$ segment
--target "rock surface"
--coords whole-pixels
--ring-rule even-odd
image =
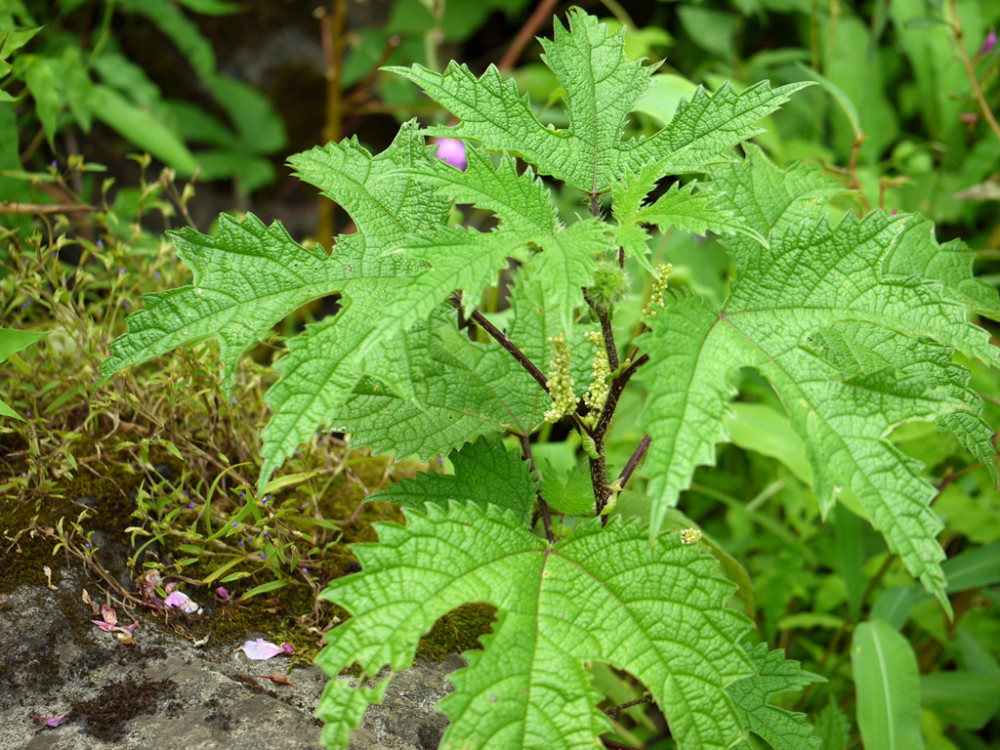
[[[93,610],[80,599],[83,589],[98,590],[81,569],[64,568],[60,580],[53,579],[54,590],[42,585],[23,585],[0,597],[0,749],[61,750],[207,750],[235,748],[256,750],[320,748],[321,722],[312,714],[327,678],[316,666],[288,671],[286,657],[251,662],[240,649],[241,643],[212,643],[199,647],[142,611],[134,613],[140,625],[134,632],[135,645],[127,645],[92,625]],[[432,707],[450,688],[445,676],[465,663],[454,654],[440,664],[422,664],[396,675],[383,705],[371,707],[361,728],[352,735],[350,750],[384,749],[428,750],[437,746],[448,720]],[[53,717],[68,714],[57,728],[28,716]],[[294,685],[275,684],[261,675],[286,675]],[[128,625],[132,618],[119,610],[119,625]],[[247,633],[247,639],[269,636],[265,633]]]

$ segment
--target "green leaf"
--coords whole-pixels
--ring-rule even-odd
[[[55,152],[54,139],[57,129],[56,119],[62,102],[59,93],[59,86],[48,59],[35,55],[27,55],[20,58],[16,62],[24,66],[23,74],[25,83],[35,101],[37,115],[42,126],[51,150]]]
[[[1000,681],[995,674],[981,674],[969,671],[939,671],[920,676],[921,698],[923,705],[932,710],[943,720],[957,727],[977,731],[983,728],[1000,710]]]
[[[798,691],[813,682],[825,682],[824,677],[800,670],[799,662],[784,659],[784,651],[780,649],[768,652],[767,644],[762,643],[746,650],[757,674],[729,684],[727,691],[737,708],[743,728],[767,741],[774,750],[800,750],[820,748],[821,741],[813,735],[813,728],[802,713],[794,713],[769,703],[774,696],[790,691]],[[748,750],[752,746],[747,738],[736,747]]]
[[[174,169],[180,176],[190,176],[196,171],[197,161],[181,140],[158,119],[146,110],[132,104],[119,93],[105,85],[95,84],[93,88],[93,115],[117,132],[131,144],[161,160]]]
[[[340,270],[321,250],[307,250],[293,241],[278,223],[267,227],[254,215],[248,215],[241,221],[222,214],[215,236],[206,236],[188,229],[171,233],[179,256],[194,272],[193,284],[173,290],[144,294],[144,308],[128,317],[128,332],[113,341],[111,356],[102,363],[98,386],[117,372],[187,343],[215,336],[220,342],[223,378],[227,389],[231,388],[237,363],[243,352],[267,336],[272,326],[291,311],[309,300],[334,291]]]
[[[353,545],[363,572],[333,581],[321,597],[338,603],[352,613],[352,619],[328,633],[330,643],[316,660],[331,677],[355,661],[367,675],[375,675],[384,664],[398,671],[412,664],[418,639],[438,618],[462,603],[484,601],[498,608],[493,634],[482,638],[485,650],[465,652],[470,666],[449,677],[457,690],[438,704],[451,722],[441,742],[441,748],[591,748],[610,723],[596,706],[601,697],[592,687],[586,664],[593,659],[627,671],[644,683],[666,714],[673,737],[681,747],[727,748],[740,736],[740,723],[724,686],[751,673],[749,661],[737,642],[750,626],[747,620],[724,605],[733,588],[713,575],[714,561],[673,534],[660,535],[651,548],[645,527],[613,519],[606,529],[592,520],[552,547],[528,532],[512,513],[452,504],[449,514],[430,504],[427,516],[406,510],[407,525],[377,524],[381,543]],[[317,713],[327,721],[323,741],[341,747],[362,714],[344,715],[356,691],[343,681],[333,680],[322,698]]]
[[[821,740],[820,750],[844,750],[850,738],[850,723],[846,715],[838,707],[835,700],[831,698],[828,704],[817,716],[815,724],[815,736]]]
[[[851,651],[851,660],[857,697],[857,720],[865,746],[887,750],[920,750],[925,746],[920,731],[920,686],[916,658],[907,640],[890,625],[882,620],[859,623],[854,633]]]
[[[641,423],[653,438],[646,466],[653,506],[652,530],[659,529],[660,518],[688,485],[695,466],[714,462],[714,444],[727,439],[723,424],[733,392],[729,379],[740,366],[756,367],[778,392],[806,449],[821,507],[825,514],[845,487],[852,491],[872,521],[915,576],[948,607],[939,562],[945,557],[935,537],[942,524],[928,506],[936,491],[920,473],[920,464],[905,456],[884,437],[903,420],[931,420],[960,411],[977,415],[978,399],[967,387],[967,373],[952,363],[950,346],[987,360],[996,356],[982,329],[970,324],[963,302],[943,293],[940,282],[886,273],[881,263],[907,226],[908,219],[875,212],[859,221],[849,214],[834,229],[823,219],[796,221],[803,199],[794,197],[796,188],[814,195],[817,183],[793,169],[789,183],[765,179],[749,183],[732,167],[730,201],[770,243],[766,248],[738,234],[724,241],[737,264],[736,278],[721,309],[694,297],[673,298],[650,323],[651,331],[636,342],[651,358],[637,376],[650,390]],[[761,162],[759,154],[751,152],[750,160]]]
[[[948,591],[953,592],[993,585],[1000,582],[1000,541],[992,544],[964,551],[946,561],[942,566],[948,578]]]
[[[9,329],[0,327],[0,363],[4,362],[13,354],[31,345],[46,336],[49,332]],[[24,421],[23,417],[0,398],[0,415]]]
[[[485,509],[490,503],[509,510],[522,517],[527,516],[534,504],[536,488],[529,464],[515,452],[508,451],[500,440],[482,437],[449,455],[455,474],[421,473],[414,479],[406,479],[366,498],[365,502],[385,500],[422,511],[425,502],[446,508],[450,500],[469,501]]]
[[[737,95],[727,83],[712,96],[699,87],[690,102],[682,102],[669,125],[649,139],[623,140],[627,115],[647,89],[652,70],[626,58],[622,30],[613,34],[593,17],[576,8],[568,12],[569,31],[556,19],[554,39],[543,41],[545,64],[554,72],[566,94],[571,128],[561,131],[544,127],[535,117],[527,100],[512,81],[503,81],[498,70],[492,66],[478,80],[466,66],[451,62],[442,75],[417,65],[412,68],[386,68],[420,85],[430,97],[455,114],[461,121],[453,127],[434,126],[426,131],[434,135],[479,140],[487,150],[514,154],[537,166],[539,173],[551,175],[572,187],[594,195],[607,192],[627,168],[637,173],[645,163],[662,160],[663,175],[704,171],[706,164],[733,159],[728,149],[759,132],[755,123],[778,108],[795,91],[808,84],[792,84],[772,91],[767,83],[758,84]]]

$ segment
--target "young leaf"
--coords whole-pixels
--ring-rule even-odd
[[[821,506],[827,513],[841,487],[849,487],[906,566],[948,608],[939,561],[945,557],[935,537],[942,524],[928,507],[934,491],[914,461],[905,457],[884,438],[893,426],[905,420],[929,419],[976,408],[947,350],[926,337],[987,360],[996,357],[985,332],[969,323],[963,303],[943,294],[940,283],[885,272],[881,263],[906,227],[906,219],[875,212],[860,221],[848,215],[833,229],[822,218],[789,224],[804,200],[793,195],[798,185],[816,189],[793,172],[795,183],[731,181],[748,187],[729,196],[735,207],[756,206],[755,229],[770,242],[768,249],[738,234],[724,242],[737,263],[737,276],[720,311],[694,297],[672,299],[650,323],[652,331],[637,342],[651,358],[638,375],[650,390],[642,421],[653,439],[646,465],[654,504],[652,530],[688,484],[695,465],[712,462],[715,443],[726,439],[723,423],[733,392],[727,378],[740,366],[756,366],[769,380],[782,398],[795,429],[805,441]]]
[[[450,676],[457,690],[438,705],[452,721],[441,743],[442,748],[544,747],[548,749],[590,747],[611,724],[596,706],[601,696],[592,688],[586,663],[594,659],[627,671],[645,684],[665,713],[678,747],[727,748],[739,737],[742,729],[725,686],[752,673],[747,656],[736,643],[749,627],[748,620],[725,606],[733,586],[714,576],[714,561],[673,534],[660,535],[650,547],[644,526],[614,520],[604,529],[594,520],[552,547],[530,533],[513,514],[490,507],[485,512],[473,504],[452,504],[449,512],[430,504],[426,516],[407,509],[407,525],[379,524],[380,544],[354,545],[363,572],[333,581],[321,597],[343,605],[354,616],[329,634],[330,643],[316,660],[331,676],[355,661],[367,675],[375,675],[384,664],[397,671],[411,665],[418,639],[441,616],[462,603],[482,600],[499,608],[493,634],[484,638],[485,651],[465,653],[471,666]],[[344,682],[332,681],[317,710],[325,721],[324,742],[342,746],[358,716],[346,717],[340,712],[355,691]]]
[[[730,147],[760,132],[755,124],[785,102],[790,94],[808,84],[793,84],[772,90],[765,81],[736,94],[728,83],[711,96],[700,87],[689,102],[682,102],[670,124],[650,139],[623,140],[627,115],[648,87],[653,68],[629,60],[624,53],[624,31],[609,33],[607,27],[577,8],[568,13],[569,31],[556,19],[554,39],[543,41],[545,62],[565,89],[571,127],[563,132],[544,127],[535,117],[527,100],[512,81],[505,81],[492,65],[478,80],[466,66],[451,62],[442,75],[418,65],[411,68],[386,68],[417,83],[432,98],[461,119],[455,127],[428,127],[428,134],[480,141],[487,150],[514,154],[535,165],[539,173],[553,176],[570,186],[592,195],[607,192],[627,168],[637,173],[648,162],[661,160],[661,175],[703,171],[709,163],[731,160]]]
[[[791,712],[777,706],[771,705],[768,701],[776,695],[790,691],[798,691],[809,683],[826,681],[823,677],[801,670],[798,661],[784,660],[784,650],[768,651],[767,644],[762,643],[746,650],[757,671],[756,675],[730,684],[726,689],[737,708],[744,728],[768,742],[773,750],[815,750],[821,747],[821,741],[813,735],[814,731],[804,714]],[[748,750],[751,746],[748,738],[735,747]]]
[[[819,714],[816,720],[815,736],[821,740],[820,750],[844,750],[850,737],[850,722],[837,705],[833,698]]]
[[[480,437],[473,443],[448,455],[454,467],[454,474],[421,473],[414,479],[406,479],[366,498],[366,502],[385,500],[422,511],[424,503],[433,503],[445,509],[451,500],[469,501],[485,509],[489,504],[508,509],[523,518],[531,509],[534,503],[536,488],[529,464],[516,453],[507,450],[500,440]]]

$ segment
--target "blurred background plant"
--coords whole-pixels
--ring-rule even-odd
[[[348,217],[290,177],[284,159],[319,142],[356,135],[373,152],[385,148],[403,119],[448,122],[413,86],[378,71],[382,65],[419,63],[437,69],[454,57],[479,74],[492,62],[513,75],[541,120],[563,128],[559,90],[534,41],[572,3],[547,0],[291,0],[280,4],[265,0],[0,0],[0,319],[3,327],[49,335],[0,364],[0,395],[25,421],[0,418],[0,550],[20,567],[5,564],[0,587],[53,563],[52,548],[88,566],[118,598],[142,601],[132,582],[109,574],[113,550],[137,577],[152,567],[241,627],[250,614],[305,644],[345,613],[318,606],[314,596],[330,577],[356,570],[348,543],[375,539],[369,520],[398,517],[391,505],[360,500],[418,467],[351,451],[345,435],[318,435],[258,499],[252,495],[270,368],[287,330],[277,330],[244,361],[230,402],[220,401],[214,344],[187,349],[123,376],[90,397],[97,365],[145,290],[178,287],[190,279],[161,232],[179,223],[209,229],[218,212],[252,209],[265,220],[280,219],[298,241],[327,245],[335,233],[353,231]],[[990,0],[703,0],[578,0],[612,26],[629,28],[629,55],[666,61],[634,114],[634,134],[650,134],[663,125],[696,84],[817,81],[769,120],[757,141],[779,164],[799,160],[819,165],[845,183],[838,211],[921,211],[935,221],[940,239],[962,238],[975,249],[981,278],[1000,279],[1000,132],[993,114],[1000,106],[999,4]],[[922,683],[922,730],[928,747],[979,750],[1000,741],[1000,497],[988,469],[930,424],[903,425],[891,435],[900,450],[922,460],[936,485],[956,617],[952,623],[919,590],[866,522],[840,507],[825,523],[819,515],[803,450],[773,392],[754,372],[746,371],[717,469],[699,471],[675,518],[678,527],[700,527],[727,562],[726,573],[742,586],[735,605],[754,618],[762,638],[830,681],[784,703],[818,716],[832,748],[852,741],[855,692],[849,645],[859,622],[883,618],[902,634],[916,658]],[[673,264],[671,283],[717,299],[726,294],[731,262],[713,238],[671,233],[653,236],[656,260]],[[644,692],[629,677],[595,666],[595,682],[613,705],[640,703],[612,714],[618,741],[635,747],[670,748],[661,716],[641,702]],[[571,493],[588,485],[578,446],[554,429],[535,450],[548,490]],[[610,440],[608,461],[623,465],[640,437],[632,428],[642,403],[632,396]],[[972,362],[973,387],[985,397],[990,423],[1000,425],[1000,392],[994,376]],[[648,515],[640,478],[616,506],[624,515]],[[334,301],[303,307],[294,327],[336,310]],[[506,302],[498,294],[482,306],[499,325]],[[564,208],[582,210],[578,195],[558,193]],[[211,598],[221,584],[239,607]],[[488,223],[487,214],[468,214],[466,223]],[[640,311],[623,306],[621,320]]]

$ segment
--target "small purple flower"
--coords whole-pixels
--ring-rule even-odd
[[[120,269],[120,275],[124,275],[126,273],[126,269],[123,267],[121,268]]]
[[[91,549],[91,545],[88,541],[86,544],[85,542],[85,548],[89,550]]]
[[[158,439],[158,434],[156,433],[154,433],[153,436],[152,435],[154,441],[157,441]]]
[[[188,508],[192,509],[195,507],[195,503],[193,502],[188,503]]]
[[[103,247],[103,241],[100,239],[98,239],[96,245],[96,246],[98,249],[102,249]]]
[[[57,160],[52,160],[52,163],[51,161],[50,166],[54,169],[58,167],[58,163]]]
[[[268,530],[264,530],[263,535],[265,537],[269,536],[268,535]]]
[[[260,556],[262,559],[266,559],[266,553],[262,551],[260,554]]]
[[[220,586],[216,589],[216,593],[220,598],[225,600],[229,599],[230,595],[228,591],[225,587]]]
[[[25,301],[22,305],[21,308],[22,310],[26,310],[28,307],[30,303],[29,301]]]
[[[301,451],[297,449],[295,452],[295,456],[297,457],[301,457]]]
[[[236,396],[233,396],[232,399],[232,405],[237,405],[238,401]]]
[[[156,272],[155,277],[156,280],[160,280],[161,276],[161,274],[158,270],[158,272]]]
[[[437,140],[437,149],[436,156],[457,169],[464,172],[467,167],[467,158],[465,152],[465,147],[462,140],[450,138],[442,138]]]
[[[272,495],[266,495],[262,501],[262,504],[266,504],[272,499]]]
[[[231,526],[233,527],[237,527],[238,523],[239,522],[232,522]]]
[[[995,29],[991,28],[986,37],[980,50],[980,54],[986,54],[993,50],[997,43],[997,35]]]
[[[239,539],[238,546],[242,547],[244,545],[244,541]]]
[[[125,301],[124,301],[123,305],[125,309],[129,309],[130,305],[130,304],[127,300]]]

